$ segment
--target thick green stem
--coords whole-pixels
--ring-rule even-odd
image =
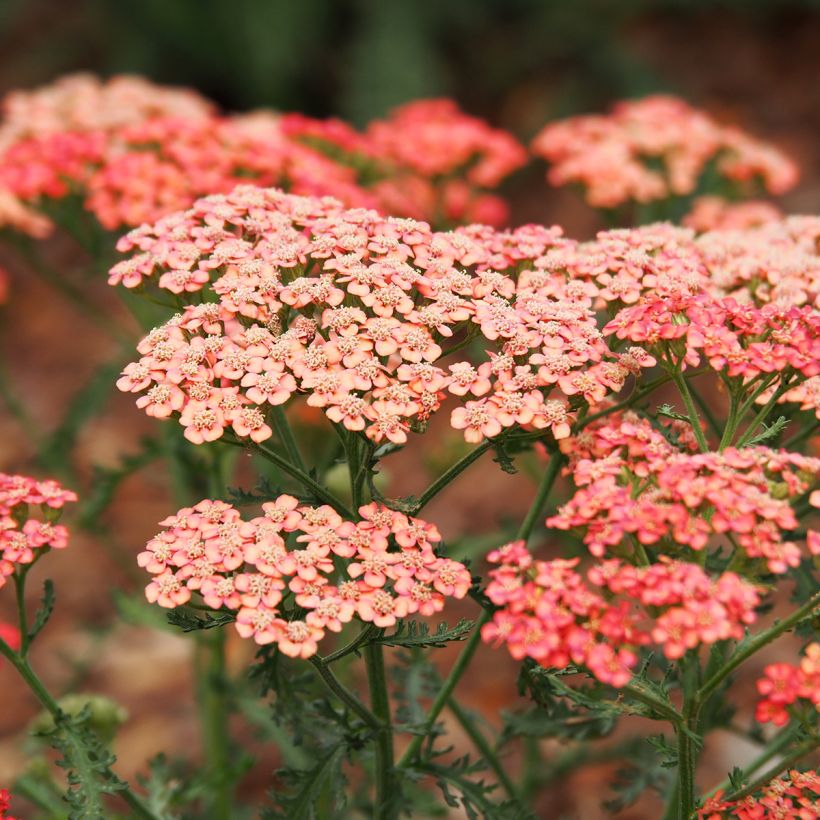
[[[382,645],[373,643],[365,647],[364,654],[371,699],[371,708],[379,723],[379,727],[376,733],[375,801],[373,817],[377,820],[390,820],[396,816],[393,781],[395,776],[393,749],[393,737],[391,715]]]
[[[541,515],[547,498],[559,473],[564,460],[562,455],[557,451],[553,451],[545,472],[539,484],[536,496],[531,505],[525,518],[517,531],[516,538],[525,541],[529,540],[536,523]]]
[[[416,515],[437,495],[474,462],[492,447],[494,442],[490,440],[485,440],[452,466],[434,482],[420,495],[414,511]]]
[[[57,725],[62,725],[69,740],[80,748],[83,748],[83,741],[75,736],[71,724],[64,721],[65,716],[59,705],[51,695],[29,664],[27,660],[13,650],[4,640],[0,638],[0,655],[4,656],[12,665],[42,706],[49,712]],[[117,778],[111,769],[106,767],[104,772],[111,780],[116,780],[123,785],[116,790],[116,794],[129,805],[132,811],[131,817],[138,818],[142,820],[160,820],[156,816],[129,787]]]
[[[452,696],[448,702],[448,707],[456,718],[483,758],[495,774],[499,783],[510,798],[517,800],[518,796],[515,786],[505,771],[497,755],[470,715]]]
[[[204,751],[208,770],[206,806],[208,817],[217,820],[230,820],[232,813],[232,773],[227,702],[227,684],[225,668],[225,636],[221,628],[197,632],[197,681]]]

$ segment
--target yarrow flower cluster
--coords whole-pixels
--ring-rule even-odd
[[[135,254],[112,268],[109,282],[132,288],[153,284],[185,301],[196,301],[140,342],[141,359],[125,367],[119,389],[142,394],[137,402],[150,416],[165,417],[178,413],[189,440],[198,443],[220,438],[226,428],[260,443],[272,435],[265,408],[286,402],[297,391],[308,394],[308,404],[322,408],[331,420],[377,441],[405,442],[409,428],[423,426],[449,393],[464,404],[452,412],[452,424],[474,443],[514,426],[551,430],[556,439],[568,436],[574,415],[563,398],[592,405],[623,386],[628,377],[655,363],[640,347],[615,354],[603,341],[584,286],[576,287],[565,276],[528,268],[527,260],[541,257],[564,241],[558,230],[529,226],[510,233],[477,226],[452,232],[432,232],[426,223],[382,217],[373,211],[346,210],[335,200],[296,197],[274,189],[240,187],[229,195],[203,198],[190,210],[130,232],[117,247]],[[437,364],[460,337],[475,337],[486,346],[483,362],[455,361],[445,369]]]
[[[297,115],[280,116],[267,111],[226,117],[194,92],[160,87],[135,77],[117,77],[105,82],[87,75],[75,75],[33,92],[13,92],[4,100],[4,119],[0,126],[0,222],[40,237],[51,225],[35,210],[53,199],[79,195],[103,227],[136,226],[190,206],[198,196],[225,192],[250,179],[260,186],[277,185],[299,195],[333,195],[349,206],[376,208],[383,212],[456,223],[477,218],[501,225],[508,213],[502,200],[486,192],[526,161],[526,151],[513,137],[461,112],[448,100],[421,101],[404,107],[363,134],[340,122],[311,120]]]
[[[3,788],[0,791],[0,817],[4,820],[16,820],[8,812],[10,809],[10,795],[7,789]]]
[[[220,501],[205,500],[160,522],[165,529],[150,541],[137,560],[154,578],[145,590],[148,601],[170,609],[187,603],[197,593],[210,609],[234,612],[238,634],[261,645],[274,643],[287,655],[306,658],[318,652],[318,644],[327,631],[338,632],[354,618],[386,629],[411,614],[430,616],[442,610],[446,597],[463,598],[472,583],[466,566],[434,552],[442,537],[434,525],[373,503],[360,507],[358,523],[344,519],[329,506],[313,507],[300,504],[295,497],[284,495],[262,505],[262,515],[245,521],[234,507]]]
[[[572,664],[586,667],[599,681],[618,687],[627,684],[638,661],[637,649],[649,645],[659,645],[668,659],[678,659],[689,649],[744,635],[745,626],[754,622],[759,596],[755,587],[730,571],[713,579],[696,564],[662,558],[651,566],[635,566],[616,560],[601,561],[580,573],[577,559],[534,560],[522,541],[513,542],[489,554],[488,560],[497,566],[491,570],[486,595],[499,608],[482,630],[483,641],[497,645],[505,644],[516,661],[531,658],[544,666],[562,669]]]
[[[773,203],[763,200],[754,200],[734,202],[719,196],[702,196],[695,200],[690,211],[682,220],[682,224],[700,233],[716,230],[741,230],[758,227],[766,223],[778,220],[783,217],[782,211]]]
[[[721,452],[697,453],[679,450],[647,421],[627,413],[624,418],[592,427],[572,448],[571,473],[577,489],[573,497],[546,521],[549,527],[565,530],[578,529],[591,553],[597,557],[625,550],[632,555],[633,545],[656,548],[662,553],[686,556],[712,547],[723,538],[730,538],[749,559],[762,559],[771,573],[784,573],[800,564],[801,550],[794,541],[784,540],[782,530],[795,530],[799,524],[789,500],[802,496],[820,476],[820,459],[763,447],[727,448]],[[816,555],[819,545],[811,538],[807,540],[810,551]]]
[[[588,203],[596,207],[612,208],[629,201],[644,203],[694,193],[707,167],[712,167],[719,177],[742,192],[761,189],[777,195],[788,190],[797,182],[797,169],[794,163],[774,146],[754,138],[738,128],[719,124],[707,114],[674,97],[657,95],[617,103],[609,114],[579,116],[549,124],[534,139],[531,150],[551,163],[548,179],[555,186],[578,182],[584,187]]]
[[[757,792],[739,800],[726,799],[722,791],[706,799],[703,806],[699,808],[697,814],[698,820],[815,820],[820,814],[820,776],[814,771],[801,772],[797,770],[791,770],[787,774],[773,780]]]
[[[756,719],[760,722],[771,722],[779,726],[785,725],[790,719],[788,709],[800,700],[808,701],[814,709],[820,711],[820,643],[814,642],[807,647],[799,665],[784,663],[778,663],[767,665],[764,670],[764,677],[757,681],[757,690],[762,697],[756,707]]]
[[[49,549],[61,549],[66,547],[68,542],[68,532],[65,526],[55,523],[64,505],[77,500],[76,493],[64,489],[54,480],[38,481],[29,477],[0,473],[0,589],[6,584],[8,578],[19,567],[31,564]]]

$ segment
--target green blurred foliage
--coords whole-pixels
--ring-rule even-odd
[[[629,32],[645,24],[699,21],[705,28],[718,17],[761,28],[775,38],[781,26],[793,26],[820,11],[820,0],[473,0],[117,0],[0,0],[0,83],[6,88],[43,83],[66,71],[89,69],[105,74],[124,71],[142,73],[157,81],[191,85],[232,110],[262,106],[305,111],[316,115],[339,114],[361,123],[410,98],[441,94],[455,95],[469,110],[501,117],[514,89],[526,99],[523,127],[533,129],[549,114],[555,116],[600,106],[617,97],[641,94],[661,88],[675,91],[674,82],[650,69],[631,48]]]

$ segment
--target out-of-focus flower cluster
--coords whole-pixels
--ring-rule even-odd
[[[426,617],[441,611],[447,597],[463,598],[472,583],[465,565],[436,554],[435,549],[441,538],[435,526],[374,503],[359,508],[359,522],[346,521],[329,506],[313,507],[299,504],[296,498],[284,495],[262,505],[262,515],[246,521],[235,508],[223,502],[206,500],[160,522],[166,529],[150,540],[138,563],[154,576],[146,591],[147,599],[169,609],[187,603],[195,592],[210,609],[236,612],[237,632],[259,644],[275,643],[284,654],[306,658],[317,652],[318,644],[327,631],[337,632],[354,618],[383,628],[393,626],[400,619],[416,613]]]
[[[744,635],[745,626],[754,622],[759,596],[755,587],[730,571],[713,578],[696,564],[662,558],[652,566],[633,566],[615,559],[598,562],[583,573],[576,569],[579,559],[542,561],[533,559],[522,541],[513,542],[491,553],[487,559],[498,566],[491,570],[486,595],[499,608],[482,630],[483,641],[506,645],[514,659],[531,658],[544,666],[562,669],[572,664],[586,667],[600,681],[619,687],[627,684],[638,661],[637,650],[645,645],[659,645],[668,659],[678,659],[689,649]]]
[[[739,800],[724,799],[723,791],[706,799],[697,814],[699,820],[815,820],[820,814],[820,778],[816,771],[801,772],[797,770],[791,770],[785,775],[773,780],[757,792]]]
[[[547,178],[555,186],[578,182],[584,187],[588,202],[595,207],[613,208],[629,201],[644,203],[695,193],[704,175],[711,172],[727,187],[754,194],[760,188],[774,194],[782,194],[797,182],[797,169],[793,162],[774,146],[754,138],[738,128],[719,124],[707,114],[674,97],[658,95],[638,100],[618,102],[608,114],[579,116],[549,124],[534,139],[531,150],[552,164]]]
[[[421,101],[401,108],[361,134],[340,121],[309,120],[300,116],[259,112],[248,115],[224,116],[193,92],[156,86],[140,78],[116,77],[106,82],[81,74],[32,92],[14,91],[4,102],[5,118],[0,127],[0,221],[38,237],[48,231],[49,223],[35,210],[49,200],[78,195],[104,228],[138,225],[190,206],[198,196],[226,192],[249,179],[263,186],[276,184],[298,194],[335,196],[347,205],[376,208],[383,212],[453,223],[479,219],[499,225],[507,219],[504,201],[486,192],[526,161],[526,151],[512,136],[464,113],[448,100]]]
[[[4,820],[16,820],[8,812],[10,809],[10,795],[7,789],[3,788],[0,791],[0,817]]]
[[[758,227],[766,223],[782,218],[783,213],[777,206],[764,200],[753,200],[742,202],[733,202],[718,196],[709,195],[696,198],[690,211],[682,220],[683,225],[700,233],[719,229],[726,230],[739,230]]]
[[[691,551],[708,549],[723,539],[731,539],[749,559],[763,559],[769,571],[780,574],[800,564],[801,550],[794,541],[784,540],[782,530],[795,530],[799,523],[789,502],[807,492],[820,475],[820,459],[765,447],[727,448],[721,452],[697,453],[676,448],[646,420],[628,415],[622,420],[602,423],[567,445],[572,454],[571,471],[577,492],[546,524],[561,530],[578,529],[591,553],[598,558],[624,549],[631,556],[638,545],[691,559]],[[809,548],[815,552],[818,545],[809,538]]]
[[[799,665],[784,663],[771,664],[765,667],[763,677],[757,681],[757,689],[762,698],[757,704],[756,719],[761,722],[771,722],[779,726],[785,725],[790,718],[788,709],[801,700],[809,701],[815,710],[820,710],[820,643],[814,642],[807,647]]]
[[[264,411],[301,391],[332,420],[377,441],[405,442],[410,426],[422,427],[449,392],[463,403],[452,412],[452,424],[474,443],[516,425],[532,429],[551,429],[556,438],[568,437],[573,416],[563,398],[572,396],[577,406],[596,403],[655,360],[639,348],[612,353],[601,339],[587,286],[529,264],[565,243],[559,230],[528,226],[509,233],[477,226],[444,233],[431,231],[426,223],[382,217],[373,211],[343,209],[337,201],[287,195],[278,190],[241,187],[229,195],[203,198],[189,211],[134,230],[120,241],[118,249],[137,253],[112,268],[109,282],[134,288],[152,283],[178,297],[185,310],[147,336],[137,347],[143,358],[125,367],[119,389],[142,394],[137,402],[150,416],[165,417],[177,412],[191,442],[219,439],[226,428],[260,443],[271,435]],[[456,361],[445,368],[436,365],[451,349],[475,335],[487,348],[483,362]]]
[[[38,481],[29,477],[0,473],[0,588],[5,585],[8,577],[12,575],[17,567],[33,563],[41,554],[51,548],[61,549],[67,546],[68,534],[66,527],[55,522],[65,504],[77,500],[76,493],[64,489],[54,480]]]

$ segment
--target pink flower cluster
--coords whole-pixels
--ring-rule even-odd
[[[697,820],[815,820],[820,814],[820,778],[816,771],[801,772],[797,770],[791,770],[785,775],[773,780],[756,793],[740,800],[725,799],[722,791],[706,799],[702,807],[698,809]]]
[[[0,208],[0,222],[39,236],[50,228],[46,219],[26,206],[42,206],[43,200],[81,195],[87,208],[106,229],[138,225],[190,206],[197,197],[225,192],[250,179],[263,186],[276,184],[298,194],[336,197],[348,205],[376,208],[384,212],[455,223],[478,218],[500,225],[508,216],[504,202],[485,192],[526,161],[526,152],[513,137],[459,111],[455,104],[445,100],[423,101],[406,106],[362,135],[340,121],[315,121],[295,115],[280,116],[266,111],[236,116],[219,116],[212,106],[193,92],[157,86],[138,78],[118,77],[106,82],[81,74],[32,92],[14,92],[4,100],[5,118],[0,127],[0,204],[8,200],[14,207]]]
[[[730,537],[747,557],[764,559],[770,572],[781,573],[799,565],[802,552],[794,542],[784,540],[782,530],[796,530],[798,523],[789,501],[805,493],[820,474],[820,459],[759,447],[704,453],[683,452],[674,447],[646,421],[627,414],[621,421],[610,421],[586,432],[584,439],[575,443],[571,471],[577,490],[571,499],[547,520],[547,526],[564,530],[579,529],[590,552],[597,557],[632,549],[635,544],[657,548],[664,554],[685,548],[696,551],[708,549],[715,539]],[[809,539],[809,548],[815,552],[820,545]]]
[[[6,584],[6,579],[13,574],[18,566],[30,564],[50,548],[61,549],[67,546],[68,533],[65,527],[54,522],[65,503],[78,500],[76,494],[63,488],[53,480],[38,481],[29,477],[0,473],[0,589]],[[40,508],[41,517],[36,517],[35,506]]]
[[[615,354],[604,344],[583,285],[578,289],[562,275],[527,269],[527,259],[540,257],[564,241],[558,230],[530,226],[503,233],[477,226],[449,233],[432,232],[426,223],[382,217],[373,211],[343,209],[335,200],[296,197],[277,190],[240,187],[229,195],[203,198],[190,210],[134,230],[119,241],[118,249],[136,254],[112,267],[109,282],[134,288],[154,283],[185,305],[183,312],[149,334],[137,347],[143,358],[125,367],[119,389],[142,394],[137,402],[150,416],[165,417],[178,413],[189,440],[199,443],[219,438],[227,427],[258,442],[271,436],[265,408],[286,402],[297,390],[308,394],[308,404],[323,408],[330,419],[379,442],[405,443],[410,426],[421,427],[449,393],[463,404],[452,413],[452,424],[474,443],[515,425],[552,431],[556,438],[568,437],[573,417],[562,396],[594,405],[654,360],[639,348]],[[435,364],[447,355],[447,343],[474,335],[489,348],[479,365],[457,360],[445,369]]]
[[[205,500],[160,522],[166,528],[149,542],[137,561],[154,577],[146,589],[147,600],[169,609],[186,604],[196,592],[208,608],[235,612],[238,634],[259,644],[275,643],[284,654],[306,658],[316,653],[325,631],[338,632],[355,617],[381,628],[391,627],[400,619],[416,613],[426,617],[441,611],[447,597],[463,598],[472,583],[465,565],[435,554],[435,547],[441,539],[436,526],[373,503],[359,508],[359,522],[344,521],[330,506],[312,507],[300,504],[296,498],[284,495],[262,505],[262,515],[246,521],[235,508],[221,501]]]
[[[547,125],[533,140],[532,151],[552,164],[548,177],[552,185],[579,183],[585,188],[587,201],[594,207],[612,208],[631,200],[644,203],[694,193],[707,166],[713,164],[720,177],[741,190],[759,187],[776,195],[788,191],[797,181],[797,169],[793,162],[775,147],[750,136],[738,128],[719,124],[707,114],[674,97],[658,95],[616,103],[610,114],[578,116]]]
[[[751,200],[743,202],[732,202],[718,196],[702,196],[695,200],[690,211],[682,220],[683,225],[693,229],[700,233],[716,230],[730,230],[734,231],[758,227],[766,223],[778,220],[783,217],[782,211],[772,203],[764,200]]]
[[[8,814],[10,807],[10,795],[7,789],[3,788],[0,791],[0,817],[4,820],[15,820],[15,818]]]
[[[744,635],[744,627],[754,621],[759,597],[756,588],[731,572],[712,579],[698,565],[664,558],[650,566],[634,566],[612,559],[595,564],[583,574],[576,569],[579,559],[534,560],[522,541],[513,542],[489,554],[488,561],[499,566],[491,570],[486,595],[499,608],[482,630],[483,641],[498,645],[504,643],[516,661],[529,657],[546,667],[565,668],[572,663],[585,666],[599,681],[618,687],[627,684],[638,659],[636,649],[652,644],[660,646],[667,658],[678,659],[689,649]]]
[[[820,711],[820,643],[814,642],[807,647],[799,665],[784,663],[777,663],[766,666],[764,670],[764,677],[757,681],[757,690],[762,697],[756,707],[756,719],[761,722],[771,722],[780,727],[789,722],[790,716],[787,709],[799,700],[809,701],[816,710]]]

